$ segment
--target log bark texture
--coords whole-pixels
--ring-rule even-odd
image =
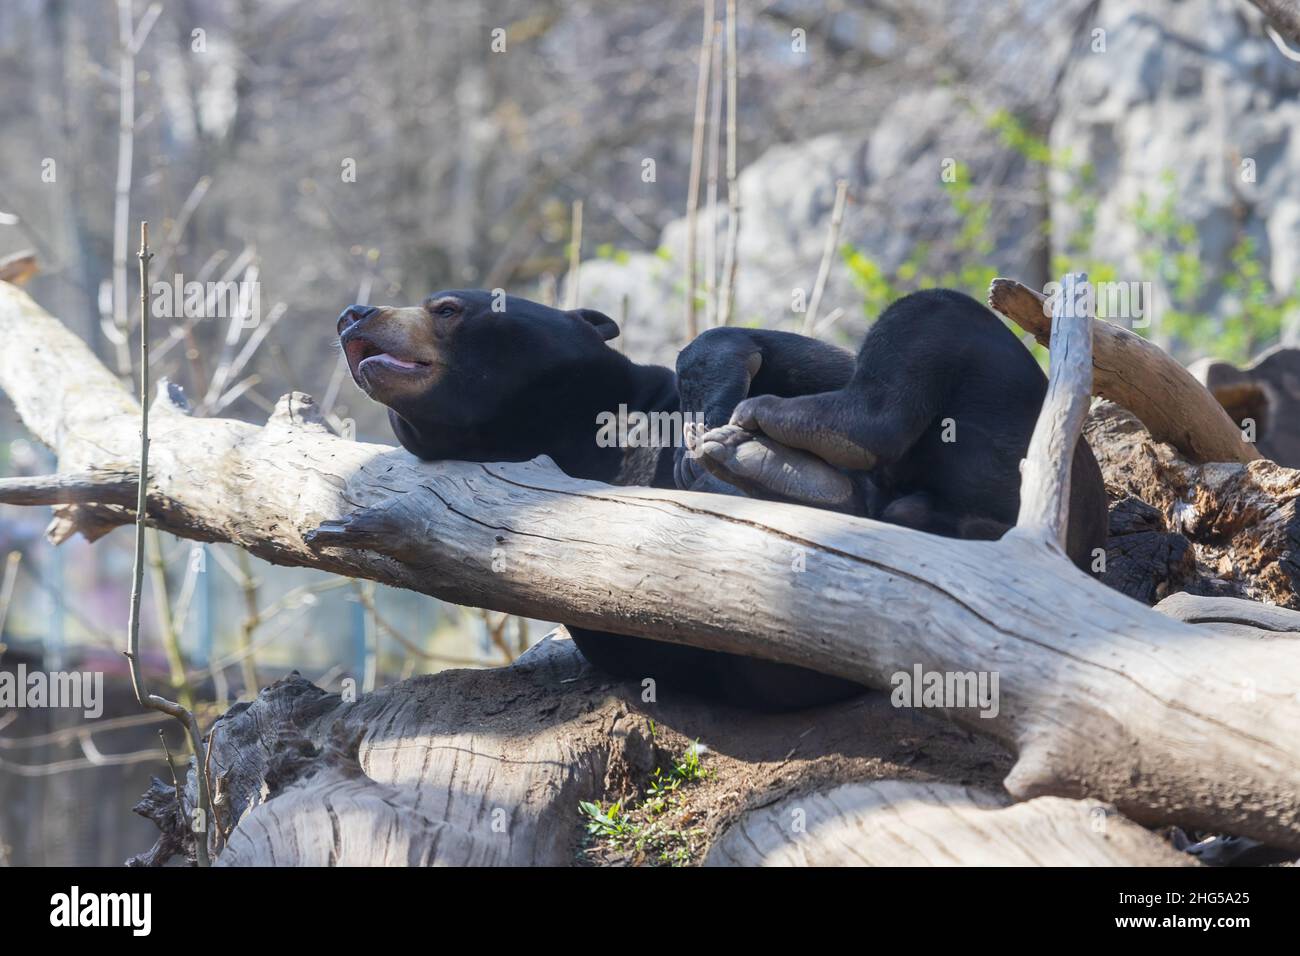
[[[916,666],[948,674],[998,672],[1002,686],[997,716],[981,717],[975,707],[949,707],[939,712],[1018,754],[1004,785],[1016,799],[1053,795],[1104,800],[1141,823],[1180,823],[1300,849],[1300,662],[1287,643],[1216,634],[1167,618],[1075,570],[1056,544],[1027,533],[992,542],[943,539],[876,522],[790,505],[644,488],[618,488],[569,478],[544,459],[514,464],[420,463],[399,449],[335,438],[315,417],[308,397],[284,397],[265,428],[230,420],[194,420],[163,399],[154,418],[149,521],[182,536],[235,543],[264,558],[378,580],[465,604],[798,664],[884,688]],[[77,339],[14,287],[0,287],[0,382],[33,432],[57,450],[62,471],[119,473],[131,467],[138,411],[125,391]],[[122,507],[93,504],[65,508],[57,535],[80,527],[93,535],[130,517]],[[1064,422],[1048,402],[1040,428]],[[1046,445],[1073,448],[1073,436],[1055,436]]]
[[[1097,801],[1041,797],[1012,805],[1002,796],[950,784],[921,784],[893,781],[845,784],[829,790],[793,796],[746,814],[714,844],[704,864],[715,866],[1195,866],[1195,860]]]
[[[1113,501],[1106,579],[1125,592],[1148,603],[1181,589],[1208,596],[1236,597],[1300,609],[1300,471],[1265,460],[1194,464],[1167,444],[1157,442],[1131,413],[1111,402],[1097,403],[1086,424],[1085,434],[1098,459]]]

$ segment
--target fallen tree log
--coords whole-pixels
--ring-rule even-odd
[[[943,706],[937,711],[1017,752],[1005,787],[1018,799],[1049,795],[1100,798],[1142,823],[1179,823],[1300,849],[1300,699],[1300,662],[1283,643],[1212,634],[1162,616],[1092,580],[1066,561],[1058,541],[1065,460],[1028,467],[1023,525],[997,543],[943,539],[876,522],[789,505],[643,488],[618,488],[568,478],[546,460],[512,464],[420,463],[396,448],[336,439],[315,417],[309,398],[286,395],[265,428],[227,420],[191,419],[164,396],[153,414],[149,522],[184,537],[233,542],[266,559],[368,578],[466,604],[799,664],[886,689],[902,673],[999,674],[998,714],[983,718],[975,707]],[[83,345],[18,289],[0,286],[0,382],[31,430],[58,451],[61,469],[81,473],[83,485],[130,470],[138,435],[135,403]],[[1033,449],[1072,448],[1088,389],[1074,362],[1057,364]],[[52,533],[99,532],[130,519],[123,506],[93,503],[63,507]],[[1069,341],[1084,344],[1087,315],[1058,317]],[[52,483],[48,503],[67,500],[68,488]]]
[[[1156,610],[1175,619],[1227,632],[1246,633],[1259,639],[1270,639],[1280,637],[1300,637],[1300,612],[1279,607],[1230,597],[1207,597],[1182,592],[1170,596],[1156,605]]]
[[[1002,796],[949,784],[920,784],[891,781],[846,784],[826,791],[793,796],[744,815],[714,844],[704,864],[710,866],[1190,866],[1196,862],[1148,831],[1115,814],[1113,809],[1099,802],[1043,797],[1012,805]]]

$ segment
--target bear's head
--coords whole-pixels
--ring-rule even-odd
[[[540,453],[545,448],[533,448],[549,416],[559,415],[582,394],[586,382],[616,353],[604,343],[618,335],[617,323],[601,313],[587,309],[561,310],[513,296],[484,290],[451,290],[434,293],[417,307],[348,306],[336,323],[340,342],[354,381],[372,398],[389,407],[398,440],[421,457],[475,460],[503,460]]]

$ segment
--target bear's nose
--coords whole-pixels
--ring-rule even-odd
[[[379,310],[375,307],[353,304],[345,308],[339,317],[337,324],[338,333],[342,334],[345,330],[354,324],[367,318]]]

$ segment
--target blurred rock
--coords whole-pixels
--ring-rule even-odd
[[[1002,149],[977,115],[945,89],[906,94],[870,131],[828,134],[802,142],[772,146],[739,174],[741,203],[735,324],[799,330],[804,316],[792,309],[797,289],[810,299],[831,219],[837,179],[848,180],[849,198],[839,240],[866,253],[889,272],[904,262],[919,242],[935,242],[954,232],[957,219],[940,178],[945,158],[972,169],[977,184],[1012,182],[1024,177],[1023,162]],[[664,227],[658,251],[583,262],[579,279],[582,304],[619,317],[625,294],[629,302],[629,319],[624,346],[634,359],[671,365],[685,341],[684,294],[686,222],[683,216]],[[1031,201],[997,204],[998,223],[988,231],[999,238],[991,257],[1001,270],[1040,286],[1045,279],[1041,227],[1045,209]],[[818,315],[823,319],[837,308],[845,309],[845,319],[836,326],[837,340],[855,347],[869,318],[862,313],[862,299],[837,252]],[[705,247],[713,219],[701,205],[697,248],[701,292],[705,281]],[[727,222],[724,182],[721,186],[716,224],[718,268],[722,268]]]
[[[1093,27],[1104,30],[1105,52],[1093,52],[1089,33],[1067,67],[1061,87],[1061,108],[1051,132],[1051,145],[1095,166],[1099,200],[1092,251],[1119,265],[1119,280],[1156,281],[1156,341],[1163,343],[1158,315],[1169,294],[1141,263],[1140,254],[1150,245],[1133,222],[1133,210],[1144,193],[1153,207],[1167,195],[1161,176],[1172,172],[1179,213],[1196,227],[1205,284],[1199,307],[1231,320],[1236,310],[1232,292],[1218,281],[1231,270],[1230,253],[1243,234],[1251,237],[1275,289],[1289,293],[1300,279],[1300,136],[1300,70],[1278,50],[1264,32],[1262,18],[1254,8],[1237,0],[1107,0],[1100,4]],[[1053,174],[1053,252],[1065,252],[1067,239],[1080,225],[1080,209],[1065,200],[1066,176]]]

